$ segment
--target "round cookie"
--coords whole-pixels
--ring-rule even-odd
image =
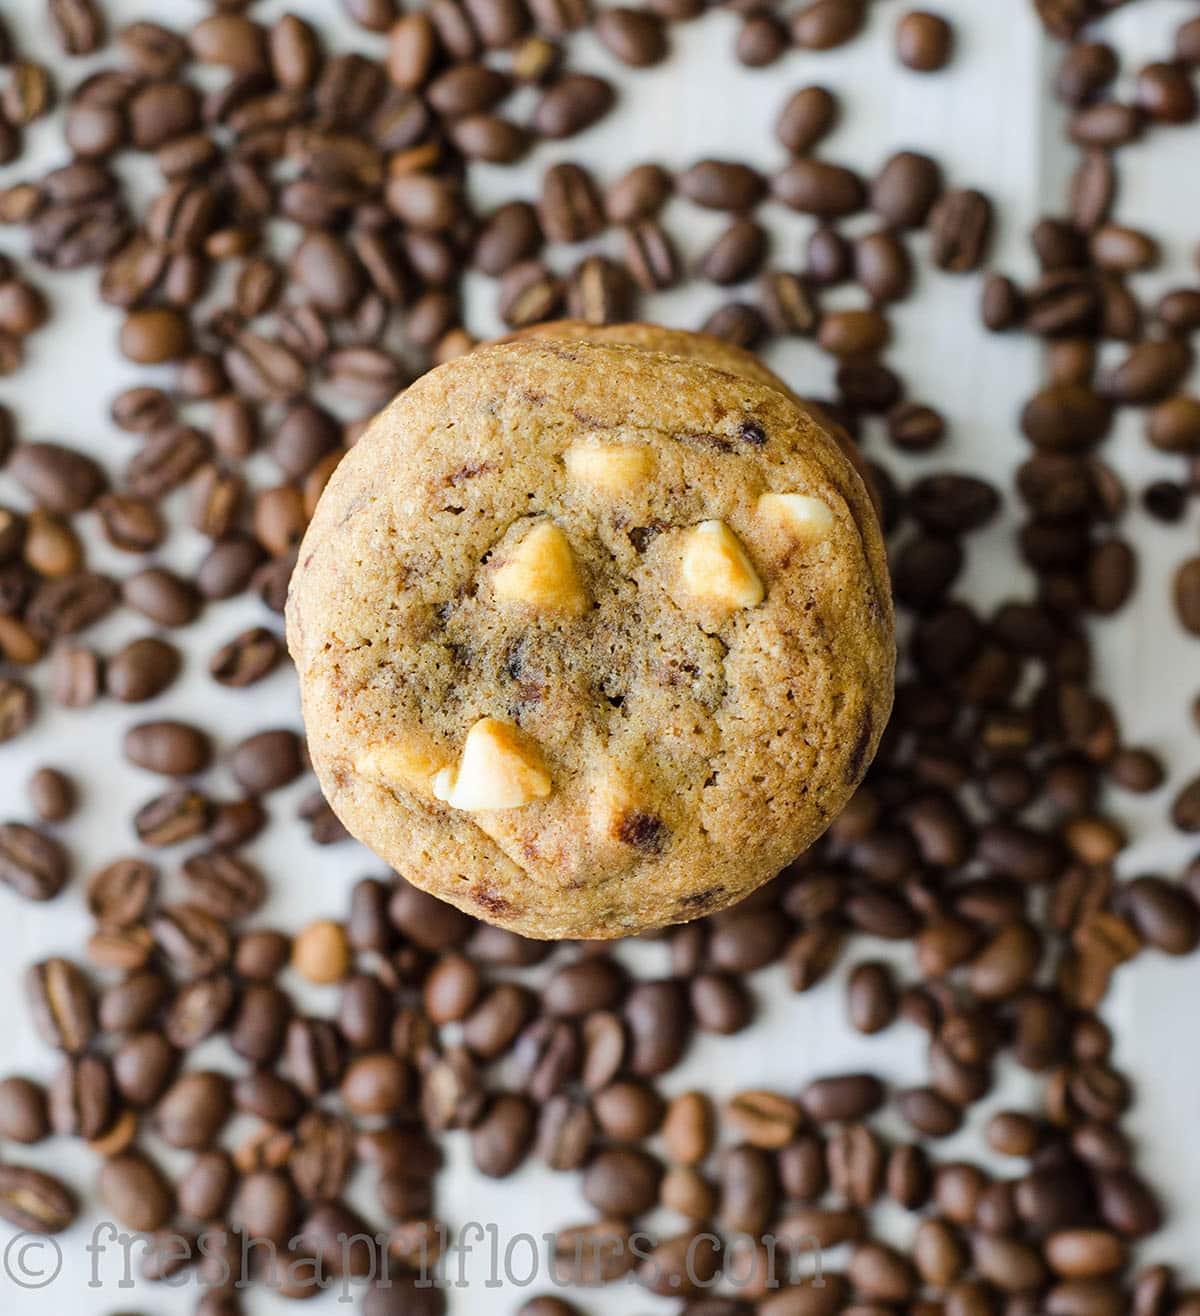
[[[288,641],[299,672],[310,753],[328,800],[347,828],[415,884],[473,914],[535,938],[614,937],[682,921],[734,904],[799,854],[834,818],[867,768],[891,708],[894,653],[891,608],[881,536],[860,478],[835,441],[777,385],[696,360],[630,345],[540,338],[487,347],[426,374],[381,413],[329,480],[302,545],[287,607]]]

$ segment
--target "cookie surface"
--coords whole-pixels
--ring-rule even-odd
[[[612,937],[686,920],[735,903],[796,857],[835,816],[868,766],[891,707],[894,656],[890,598],[880,535],[863,483],[836,443],[780,387],[745,373],[628,344],[545,338],[490,346],[424,375],[381,414],[333,473],[302,545],[287,608],[289,644],[299,671],[310,753],[329,802],[350,831],[416,884],[475,915],[533,937]]]

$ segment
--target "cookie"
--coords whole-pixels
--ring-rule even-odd
[[[675,338],[671,355],[632,344],[539,337],[487,347],[428,373],[382,412],[332,475],[302,544],[287,606],[288,642],[298,670],[311,758],[330,804],[349,830],[415,884],[477,916],[535,938],[607,938],[683,921],[735,904],[804,850],[836,815],[867,768],[891,708],[894,656],[892,615],[881,536],[863,482],[836,442],[759,366],[715,367],[711,347]]]

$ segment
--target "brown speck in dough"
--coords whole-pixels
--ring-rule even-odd
[[[644,853],[651,854],[661,854],[666,845],[669,831],[660,817],[634,810],[624,814],[616,824],[616,834],[619,840]]]
[[[718,886],[705,890],[689,894],[681,898],[679,902],[679,908],[695,914],[708,907],[718,900],[726,888]]]
[[[767,436],[762,426],[752,419],[746,419],[740,425],[738,435],[741,440],[754,446],[760,447],[766,444]]]
[[[471,896],[474,902],[482,909],[495,916],[508,915],[516,912],[512,903],[488,888],[476,887],[471,889]]]
[[[862,727],[846,764],[846,781],[850,783],[858,782],[865,768],[865,761],[871,743],[873,732],[873,723],[869,708],[865,714]]]
[[[446,484],[454,485],[490,472],[494,469],[493,464],[489,462],[463,464],[454,470],[447,478]]]

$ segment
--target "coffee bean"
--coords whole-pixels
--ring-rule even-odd
[[[577,242],[601,232],[605,223],[600,195],[590,175],[578,165],[562,162],[549,168],[543,177],[541,198],[538,209],[539,222],[547,240],[558,242]]]
[[[981,193],[971,190],[952,190],[943,194],[935,203],[929,214],[932,259],[938,267],[954,272],[974,270],[983,260],[990,235],[992,220],[991,204]]]
[[[799,157],[772,178],[772,194],[776,199],[792,209],[824,219],[840,218],[862,209],[866,203],[866,193],[860,178],[849,169],[825,161]]]
[[[256,911],[265,900],[266,882],[260,872],[246,861],[223,850],[211,851],[192,855],[183,862],[182,873],[189,886],[189,893],[195,904],[223,922],[243,918]]]
[[[178,673],[180,662],[179,654],[171,645],[157,638],[147,637],[132,642],[108,660],[104,678],[106,691],[122,702],[136,703],[150,699],[168,687]],[[70,700],[80,700],[82,685],[90,687],[92,677],[76,659],[81,651],[75,650],[70,671],[64,673],[64,680],[69,678],[73,684],[68,692]]]
[[[26,995],[35,1027],[47,1044],[70,1054],[79,1054],[87,1047],[95,1031],[96,1024],[94,1003],[90,986],[81,971],[71,962],[62,958],[52,958],[33,965],[27,971],[24,979]]]
[[[59,1180],[39,1170],[9,1163],[0,1165],[0,1217],[20,1231],[37,1234],[54,1234],[68,1228],[75,1218],[78,1207],[73,1193]]]
[[[946,20],[935,14],[919,11],[911,11],[900,17],[895,30],[895,42],[897,57],[906,67],[919,72],[931,72],[944,68],[949,61],[953,42],[953,30]]]
[[[0,1136],[15,1142],[30,1144],[41,1141],[50,1131],[46,1091],[40,1086],[27,1078],[9,1077],[0,1082]]]
[[[561,139],[575,135],[590,126],[606,114],[614,102],[615,94],[609,83],[590,74],[569,73],[559,78],[545,90],[532,113],[532,127],[542,136],[553,139]]]
[[[936,162],[927,156],[911,152],[900,152],[889,159],[874,180],[870,190],[870,207],[891,225],[897,227],[919,227],[924,224],[942,189],[942,172]]]
[[[490,1178],[505,1178],[523,1162],[531,1146],[535,1132],[534,1108],[526,1099],[511,1093],[503,1093],[496,1098],[485,1115],[471,1130],[470,1141],[473,1163],[479,1172]]]
[[[53,443],[27,443],[19,446],[9,462],[8,469],[29,493],[48,511],[63,514],[75,513],[92,505],[104,489],[106,481],[101,468],[89,457],[72,449]]]
[[[672,181],[669,174],[660,166],[650,163],[634,166],[609,186],[604,199],[605,212],[610,223],[620,225],[631,225],[638,221],[655,217],[661,209],[671,193]]]
[[[737,212],[750,210],[764,197],[765,183],[759,174],[748,166],[737,162],[705,159],[687,169],[676,180],[677,190],[690,201],[705,208]]]
[[[883,1085],[873,1076],[865,1074],[854,1074],[813,1081],[801,1093],[801,1104],[809,1117],[819,1123],[860,1119],[875,1110],[882,1104],[884,1097]]]
[[[793,41],[799,48],[819,51],[828,50],[844,44],[857,35],[865,19],[865,7],[860,0],[813,0],[792,15],[790,27]]]
[[[651,11],[620,6],[601,9],[593,22],[593,30],[603,45],[619,60],[630,67],[641,68],[660,63],[666,56],[668,50],[664,24],[660,18]]]
[[[42,901],[53,899],[65,885],[69,874],[69,859],[63,847],[53,838],[21,823],[0,824],[0,880],[27,900]]]
[[[138,1152],[127,1152],[105,1161],[98,1174],[96,1187],[100,1199],[116,1220],[133,1230],[150,1231],[160,1228],[169,1220],[173,1205],[173,1194],[161,1172],[155,1164]]]

